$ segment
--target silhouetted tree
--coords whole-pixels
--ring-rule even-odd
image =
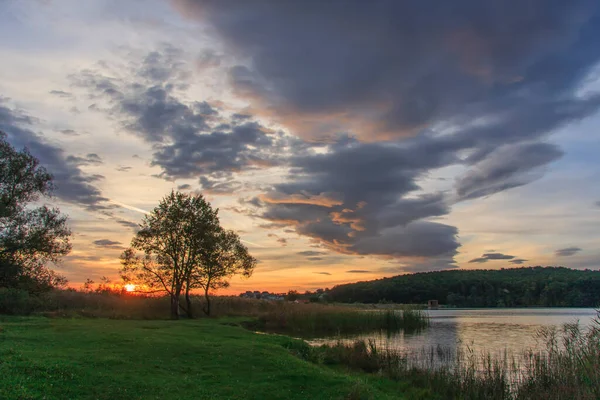
[[[53,189],[52,175],[44,168],[40,166],[40,162],[25,149],[18,151],[7,142],[5,133],[0,132],[0,287],[15,287],[25,289],[31,292],[38,292],[66,284],[66,279],[45,266],[49,262],[58,262],[60,258],[70,252],[71,246],[69,241],[71,232],[67,226],[67,218],[57,209],[42,205],[37,207],[32,204],[50,195]]]
[[[247,248],[241,242],[240,238],[234,231],[221,229],[206,241],[204,247],[200,253],[200,262],[197,267],[191,270],[186,282],[186,299],[188,309],[191,309],[191,303],[189,299],[189,290],[196,288],[203,288],[206,304],[203,310],[206,315],[210,315],[211,311],[211,307],[209,292],[212,289],[224,288],[229,286],[229,279],[236,274],[240,274],[246,277],[250,277],[256,264],[256,259],[250,255]]]
[[[250,275],[255,262],[234,232],[225,230],[219,225],[218,210],[214,210],[202,195],[191,195],[173,191],[160,202],[159,206],[144,218],[141,228],[132,241],[131,246],[121,256],[123,266],[121,275],[125,281],[145,284],[150,290],[167,292],[171,299],[171,317],[175,319],[179,318],[179,309],[183,308],[189,317],[193,317],[193,313],[190,293],[195,287],[204,289],[207,305],[205,312],[210,313],[209,290],[226,286],[228,278],[237,273]],[[180,305],[180,296],[185,293],[186,307]]]

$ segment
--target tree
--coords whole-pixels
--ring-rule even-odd
[[[173,191],[160,202],[159,206],[143,219],[141,228],[132,241],[131,247],[122,254],[122,276],[125,281],[135,281],[145,284],[150,290],[166,292],[171,297],[171,318],[178,319],[180,307],[191,317],[193,313],[190,295],[191,290],[206,286],[210,289],[224,284],[226,279],[238,270],[239,263],[235,257],[241,258],[244,253],[240,248],[239,238],[237,243],[231,239],[231,233],[224,235],[218,219],[218,210],[213,210],[210,204],[200,195],[190,195]],[[180,304],[180,297],[185,290],[186,308]]]
[[[240,274],[246,277],[250,277],[256,264],[256,259],[250,255],[247,248],[241,242],[240,238],[234,231],[219,229],[206,243],[200,254],[200,262],[196,268],[190,271],[190,275],[186,279],[186,300],[188,309],[191,313],[191,303],[189,295],[190,290],[197,288],[203,288],[206,304],[203,310],[206,315],[210,315],[211,311],[211,306],[209,292],[212,289],[224,288],[229,286],[229,279],[235,275]]]
[[[57,209],[43,205],[35,207],[32,203],[38,202],[40,198],[49,196],[54,188],[52,176],[26,148],[18,152],[6,141],[6,134],[0,131],[0,286],[21,288],[33,292],[38,292],[66,284],[66,279],[45,266],[49,262],[57,262],[71,250],[70,237],[71,233],[67,225],[67,218]]]

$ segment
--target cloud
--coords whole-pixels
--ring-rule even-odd
[[[153,146],[154,151],[151,165],[160,167],[162,171],[158,176],[167,180],[201,178],[203,186],[215,194],[225,194],[237,189],[230,183],[232,174],[277,166],[285,161],[284,155],[293,150],[299,152],[302,143],[280,132],[274,132],[252,119],[227,114],[205,101],[184,101],[186,91],[190,81],[190,73],[186,68],[186,58],[182,50],[169,46],[165,46],[142,57],[136,56],[131,61],[132,68],[126,72],[126,77],[109,76],[110,70],[86,70],[70,77],[75,86],[84,88],[92,99],[102,100],[107,106],[94,105],[95,109],[117,119],[125,130],[140,137]],[[223,178],[228,182],[225,188],[221,185]]]
[[[123,220],[117,220],[116,222],[121,225],[125,227],[130,228],[137,232],[140,228],[140,225],[137,223],[129,221]]]
[[[486,263],[487,261],[494,260],[512,260],[511,263],[519,264],[523,261],[528,261],[519,259],[515,260],[515,256],[503,254],[501,253],[486,253],[481,256],[481,257],[470,260],[469,263]],[[520,262],[514,262],[516,261],[522,261]]]
[[[71,129],[63,129],[58,132],[62,133],[63,135],[70,136],[79,136],[80,134],[75,131]]]
[[[309,250],[307,251],[302,251],[295,253],[299,255],[308,257],[325,255],[327,254],[326,252],[314,251]]]
[[[494,151],[487,157],[475,165],[465,174],[457,179],[456,188],[458,195],[463,199],[471,199],[489,195],[526,184],[538,178],[541,174],[536,171],[541,167],[561,157],[563,153],[556,145],[545,143],[528,143],[516,145],[506,145]]]
[[[555,251],[555,256],[560,257],[565,257],[572,256],[582,251],[582,249],[578,247],[569,247],[567,248],[559,249]]]
[[[320,257],[307,257],[306,259],[310,261],[321,261],[325,259],[321,257]]]
[[[58,97],[65,98],[72,98],[73,96],[71,93],[60,90],[53,90],[49,92],[49,93]]]
[[[327,275],[331,275],[331,273],[327,272],[314,272],[314,274]]]
[[[367,273],[371,273],[373,271],[365,270],[347,270],[346,273],[359,274]]]
[[[478,257],[480,258],[475,258],[470,260],[469,263],[484,263],[488,261],[488,259],[483,257]]]
[[[98,247],[100,247],[112,249],[122,249],[123,247],[121,242],[109,240],[110,239],[99,239],[101,240],[97,240],[93,241],[93,244]]]
[[[103,164],[101,157],[94,153],[90,153],[83,157],[75,156],[68,156],[66,159],[67,162],[74,164],[78,166],[99,165]]]
[[[443,193],[408,195],[420,189],[416,181],[431,168],[443,166],[455,159],[455,155],[444,146],[438,146],[425,136],[410,142],[362,143],[351,137],[340,137],[337,141],[325,147],[323,152],[299,154],[290,161],[292,172],[288,181],[274,186],[272,190],[259,197],[261,206],[259,215],[273,223],[286,225],[293,228],[298,234],[310,237],[322,243],[328,249],[347,254],[375,255],[395,258],[453,256],[459,247],[456,228],[424,219],[446,215],[449,211],[449,206]]]
[[[356,129],[361,137],[405,137],[439,125],[465,126],[478,117],[489,117],[489,125],[477,134],[508,143],[507,138],[517,136],[532,137],[576,115],[569,112],[588,102],[573,95],[577,86],[600,58],[600,50],[594,41],[600,30],[598,23],[600,7],[596,2],[581,0],[548,5],[545,1],[496,0],[483,2],[461,0],[436,5],[434,13],[430,3],[386,1],[368,2],[358,0],[302,3],[302,7],[278,0],[213,2],[197,0],[171,0],[184,17],[197,19],[214,30],[228,51],[247,62],[230,69],[230,80],[238,93],[305,135],[320,135]],[[564,104],[560,111],[551,104],[559,100]]]
[[[509,263],[519,265],[521,265],[528,261],[527,259],[514,259],[510,261],[509,262]]]
[[[129,172],[132,168],[133,167],[127,166],[119,166],[115,169],[120,172]]]
[[[55,195],[64,201],[80,205],[91,211],[106,210],[112,207],[106,203],[107,199],[93,183],[101,179],[101,175],[87,175],[79,167],[78,158],[66,155],[63,149],[48,143],[45,139],[28,128],[34,123],[34,119],[23,112],[8,108],[0,97],[0,131],[5,132],[9,142],[18,149],[27,147],[32,154],[39,159],[42,165],[53,175],[56,188]],[[96,160],[97,155],[93,155],[88,161]]]
[[[177,190],[181,190],[179,191],[186,190],[191,190],[192,188],[192,186],[188,184],[181,184],[183,185],[178,185]]]

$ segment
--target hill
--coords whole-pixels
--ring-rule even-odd
[[[408,304],[420,304],[436,298],[442,305],[461,307],[517,307],[530,306],[597,307],[600,303],[600,271],[570,269],[563,267],[539,267],[534,267],[491,270],[452,270],[402,275],[370,281],[366,281],[335,286],[328,294],[332,301],[350,303],[354,302],[369,303],[390,302]]]

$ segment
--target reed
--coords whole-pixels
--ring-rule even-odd
[[[311,304],[298,304],[281,302],[266,312],[259,315],[256,328],[266,331],[292,334],[307,337],[313,337],[325,335],[346,335],[367,332],[379,331],[394,332],[401,330],[418,330],[428,326],[428,319],[425,313],[418,310],[388,311],[368,311],[358,310],[333,305]]]
[[[546,328],[537,333],[546,346],[542,351],[529,351],[519,357],[506,353],[495,355],[484,353],[477,354],[468,348],[455,350],[439,347],[426,348],[410,353],[384,348],[378,348],[374,341],[339,342],[335,344],[312,348],[307,358],[318,363],[340,365],[370,373],[378,373],[394,380],[408,381],[415,385],[429,390],[432,396],[447,399],[472,399],[523,400],[544,399],[557,400],[561,399],[588,400],[600,398],[600,313],[592,326],[586,329],[577,324],[568,324],[560,328]]]

